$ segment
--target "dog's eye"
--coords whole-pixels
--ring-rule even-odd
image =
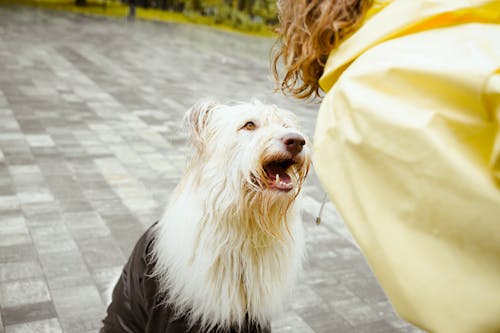
[[[250,121],[246,123],[242,128],[243,129],[250,131],[252,131],[256,129],[256,124],[254,122]]]

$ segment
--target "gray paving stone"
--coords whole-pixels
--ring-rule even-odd
[[[53,147],[56,145],[50,136],[51,135],[41,134],[25,134],[25,139],[28,143],[30,147]]]
[[[98,199],[90,198],[89,200],[94,210],[98,212],[101,216],[124,215],[130,212],[129,211],[120,198],[104,199]]]
[[[60,219],[60,209],[58,203],[54,201],[49,202],[35,203],[22,205],[22,210],[26,217],[29,225],[31,225],[33,221],[41,225],[45,225],[46,223],[51,221]]]
[[[86,199],[91,201],[98,200],[119,200],[118,196],[112,189],[104,180],[99,180],[96,176],[94,180],[80,181],[80,186],[81,186],[83,193]],[[79,177],[78,176],[79,180],[83,177]],[[84,179],[88,179],[86,176]]]
[[[90,203],[84,198],[76,199],[75,201],[72,197],[68,197],[63,200],[60,201],[61,208],[63,213],[70,213],[87,212],[91,212],[94,210],[93,209]]]
[[[9,173],[10,173],[12,177],[19,176],[25,176],[31,174],[40,174],[40,169],[38,165],[34,164],[28,164],[26,165],[19,165],[9,166]]]
[[[120,266],[108,267],[94,270],[93,275],[97,287],[103,301],[103,304],[107,304],[109,300],[108,298],[122,271],[124,265],[118,265]]]
[[[4,329],[6,333],[61,333],[63,332],[61,328],[57,319],[53,318],[49,319],[36,321],[33,321],[19,324],[8,326]]]
[[[43,270],[49,286],[51,290],[87,285],[92,282],[92,278],[85,263],[81,254],[78,250],[73,250],[71,251],[64,251],[41,254],[40,259]]]
[[[114,242],[113,238],[104,236],[105,237],[95,237],[79,241],[79,247],[86,263],[91,270],[101,269],[107,267],[121,265],[125,259],[116,243]]]
[[[298,300],[288,305],[295,311],[300,313],[300,310],[306,308],[313,308],[322,303],[322,299],[316,292],[307,285],[301,285],[293,290],[293,299]]]
[[[15,191],[13,186],[12,186],[10,182],[5,182],[7,181],[1,183],[0,186],[0,196],[2,196],[11,197],[15,195]]]
[[[28,173],[30,174],[15,175],[11,175],[11,179],[15,189],[17,193],[28,192],[35,192],[39,191],[44,192],[48,192],[44,179],[42,175],[38,173]],[[30,202],[27,199],[26,202]]]
[[[0,285],[0,298],[2,301],[2,307],[13,307],[32,303],[36,303],[50,301],[50,296],[45,281],[38,279],[29,279],[27,280],[22,280],[9,282],[5,282]]]
[[[39,261],[23,261],[21,262],[14,262],[0,263],[0,283],[8,281],[42,277],[43,274],[40,265]]]
[[[300,315],[302,319],[306,322],[306,324],[314,330],[314,332],[321,333],[342,333],[355,332],[354,328],[341,316],[335,312],[327,306],[321,304],[316,306],[313,308],[309,307],[301,310]]]
[[[104,237],[110,235],[110,231],[100,215],[94,212],[83,212],[81,213],[68,213],[64,214],[64,219],[66,227],[69,229],[73,237],[77,241],[82,241],[98,237]]]
[[[2,310],[3,314],[4,322],[6,326],[13,325],[21,323],[41,320],[53,318],[57,317],[53,304],[50,300],[45,302],[33,303],[29,303],[24,305],[8,307],[3,307]]]
[[[34,162],[34,158],[31,152],[26,152],[18,151],[20,152],[8,151],[4,150],[4,153],[5,161],[11,165],[17,165],[30,164]]]
[[[272,322],[272,332],[277,333],[314,333],[314,330],[309,326],[303,320],[300,316],[293,312],[289,311],[284,315]]]
[[[367,325],[374,322],[380,320],[380,316],[374,309],[357,297],[352,297],[349,299],[343,300],[339,300],[333,299],[330,303],[332,309],[346,320],[350,324],[353,326]]]
[[[100,327],[100,323],[97,319],[104,311],[104,306],[97,289],[92,285],[59,289],[52,292],[54,304],[58,314],[60,322],[64,332],[86,332]]]
[[[269,72],[269,50],[274,40],[226,33],[199,26],[124,21],[14,7],[0,7],[0,333],[41,332],[98,332],[103,314],[107,288],[119,272],[139,236],[161,216],[163,208],[184,170],[189,150],[182,119],[186,109],[199,99],[212,96],[222,101],[259,99],[295,111],[306,133],[312,136],[318,105],[301,103],[273,93],[274,84]],[[325,193],[312,170],[302,192],[308,257],[303,274],[283,313],[273,324],[274,333],[364,333],[421,332],[397,316],[379,286],[333,204],[327,202],[319,227],[314,222]]]
[[[19,212],[14,210],[9,213],[3,212],[0,216],[0,246],[8,247],[9,246],[27,244],[31,243],[31,240],[28,229],[26,225],[26,221],[24,217]]]
[[[49,188],[41,188],[36,186],[29,189],[25,189],[17,191],[17,198],[21,204],[25,204],[45,202],[50,202],[55,200]]]
[[[31,235],[34,243],[37,249],[38,253],[42,254],[75,250],[77,250],[77,245],[66,227],[63,223],[54,223],[48,226],[43,226],[35,228],[31,228]]]
[[[0,263],[6,263],[28,261],[37,260],[37,254],[36,250],[32,244],[25,243],[27,244],[12,245],[10,246],[0,246]]]
[[[4,196],[0,196],[0,211],[11,211],[18,210],[20,207],[20,202],[19,198],[15,195],[2,195]]]
[[[356,332],[359,333],[395,333],[399,331],[382,319],[381,321],[371,322],[368,324],[357,326],[355,328]]]
[[[360,273],[344,277],[343,283],[346,287],[353,291],[355,294],[366,302],[375,304],[379,302],[383,302],[386,298],[386,297],[379,285],[374,280],[370,281],[366,281],[364,274],[358,274]]]
[[[72,176],[69,175],[67,176],[59,174],[55,175],[45,176],[45,180],[50,188],[53,195],[59,200],[64,200],[70,198],[73,200],[83,200],[84,196],[80,188],[77,183]]]
[[[58,153],[59,153],[56,147],[32,147],[31,150],[32,153],[35,158],[44,157],[57,157]]]
[[[46,205],[39,204],[27,206],[23,205],[23,211],[27,217],[26,223],[30,229],[48,227],[55,225],[60,225],[62,220],[60,212],[52,210],[52,208],[55,202],[51,202]],[[42,211],[41,209],[47,209],[46,211]]]

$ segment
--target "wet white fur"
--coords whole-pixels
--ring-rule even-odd
[[[224,327],[241,324],[245,319],[245,314],[258,323],[264,325],[269,323],[273,315],[280,311],[285,297],[293,284],[300,270],[304,252],[304,241],[300,215],[294,200],[303,180],[293,176],[296,189],[288,193],[269,190],[258,189],[252,179],[252,174],[262,174],[262,160],[269,156],[283,153],[282,136],[291,132],[300,133],[293,115],[275,107],[256,102],[229,106],[206,102],[193,107],[186,116],[194,151],[190,164],[181,182],[178,186],[155,231],[157,236],[153,252],[157,261],[155,273],[158,277],[163,292],[168,291],[168,302],[174,303],[181,313],[189,312],[193,321],[200,321],[206,329],[218,324]],[[304,161],[304,168],[309,166],[309,150],[306,146],[300,156]],[[249,131],[241,128],[249,121],[253,121],[257,126],[255,130]]]

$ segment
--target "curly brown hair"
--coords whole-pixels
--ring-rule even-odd
[[[272,67],[276,81],[278,85],[277,89],[286,94],[288,93],[298,98],[305,99],[314,94],[314,97],[320,97],[319,79],[322,75],[327,58],[331,50],[338,46],[341,41],[359,27],[372,3],[372,0],[278,0],[278,4],[280,25],[277,29],[278,37],[274,47],[274,53],[272,61]],[[281,81],[278,69],[280,59],[283,59],[284,67],[284,75]]]

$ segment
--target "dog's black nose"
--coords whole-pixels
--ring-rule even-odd
[[[283,136],[282,141],[286,147],[287,151],[294,155],[296,155],[301,152],[306,142],[304,137],[299,134],[295,133],[290,133]]]

